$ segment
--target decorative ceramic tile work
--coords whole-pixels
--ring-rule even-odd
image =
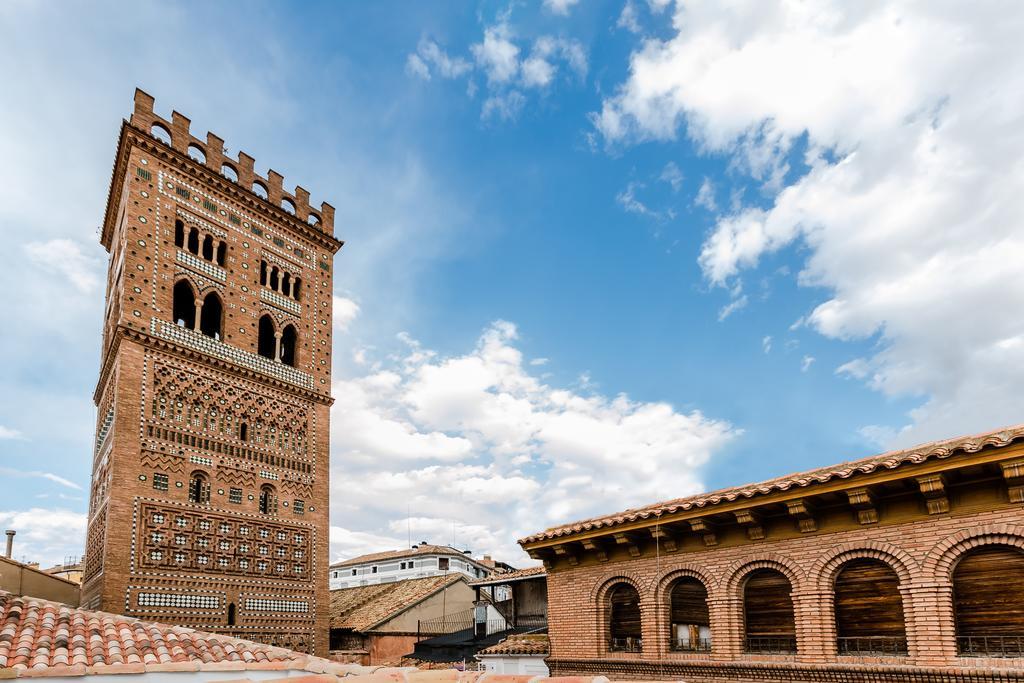
[[[301,306],[293,300],[287,298],[270,289],[260,288],[260,296],[262,300],[297,315],[301,315]]]
[[[199,258],[188,252],[179,249],[176,253],[176,261],[184,265],[223,283],[227,278],[226,271],[222,268],[205,260]]]
[[[220,597],[208,595],[147,593],[141,591],[137,596],[137,604],[141,607],[171,607],[193,609],[219,609],[223,602]]]
[[[307,389],[313,389],[313,380],[309,375],[290,366],[275,362],[262,356],[244,351],[190,329],[152,318],[151,325],[151,333],[173,342],[179,343],[199,351],[271,376]]]
[[[260,612],[280,612],[305,613],[309,611],[309,606],[306,601],[296,600],[262,599],[249,598],[244,601],[244,606],[246,610]]]
[[[111,406],[104,417],[97,430],[95,442],[95,450],[94,452],[98,454],[101,448],[109,434],[114,417],[114,408]]]

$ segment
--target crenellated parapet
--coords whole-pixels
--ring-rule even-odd
[[[176,111],[172,112],[171,120],[167,121],[154,112],[155,98],[139,89],[135,89],[134,108],[130,121],[132,126],[189,157],[242,188],[247,190],[260,199],[310,225],[328,235],[333,235],[335,208],[326,202],[322,202],[319,208],[311,207],[309,191],[297,185],[292,193],[284,189],[282,175],[270,169],[265,179],[254,171],[255,159],[244,152],[239,151],[235,160],[224,154],[224,139],[208,131],[205,142],[190,133],[190,119]]]

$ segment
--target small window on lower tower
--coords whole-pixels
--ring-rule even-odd
[[[304,500],[300,499],[295,499],[293,503],[293,510],[295,514],[304,514],[304,510],[305,508],[304,504]]]
[[[242,489],[233,487],[229,489],[229,502],[235,504],[242,504]]]
[[[169,480],[167,474],[158,473],[154,473],[152,479],[153,489],[161,491],[168,491],[169,487]]]
[[[197,471],[192,474],[189,484],[189,501],[193,503],[206,504],[210,502],[210,485],[208,477],[205,473]]]

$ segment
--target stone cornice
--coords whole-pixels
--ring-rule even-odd
[[[108,380],[119,351],[122,340],[126,339],[146,347],[210,366],[218,370],[229,372],[236,376],[260,383],[327,406],[333,405],[335,399],[329,395],[299,387],[291,383],[280,380],[238,364],[212,356],[155,336],[142,330],[119,325],[113,335],[113,339],[104,356],[104,360],[93,396],[94,403],[98,406],[102,391]]]

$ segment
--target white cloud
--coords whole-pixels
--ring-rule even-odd
[[[658,180],[668,183],[671,187],[674,193],[679,191],[683,183],[684,177],[680,169],[675,163],[670,161],[665,166]]]
[[[694,200],[694,203],[708,211],[713,213],[717,211],[717,206],[715,198],[715,191],[714,186],[710,179],[706,177],[703,180]]]
[[[53,509],[31,508],[26,510],[8,511],[0,511],[0,528],[16,530],[13,556],[17,559],[38,563],[45,568],[62,562],[67,555],[81,556],[82,540],[85,536],[87,519],[85,514],[64,509]]]
[[[812,356],[806,355],[802,357],[801,366],[801,372],[807,372],[815,361],[816,359]]]
[[[571,8],[578,4],[579,0],[544,0],[543,4],[545,8],[555,14],[566,16],[569,14]]]
[[[412,53],[407,56],[406,68],[407,72],[424,80],[430,80],[431,78],[429,67],[420,55]]]
[[[464,75],[472,69],[472,63],[460,57],[451,57],[435,42],[425,38],[420,41],[416,53],[410,54],[407,59],[407,71],[411,74],[426,80],[431,80],[431,66],[434,72],[447,79],[453,79]]]
[[[21,440],[25,438],[22,433],[18,430],[1,425],[0,426],[0,440]]]
[[[486,76],[487,97],[482,100],[481,119],[507,122],[516,121],[527,100],[523,90],[547,91],[563,72],[571,75],[580,83],[585,81],[588,70],[588,58],[583,45],[575,39],[544,34],[537,37],[527,52],[519,45],[509,24],[507,11],[497,23],[485,27],[482,39],[468,48],[473,60],[450,56],[433,41],[422,39],[416,51],[407,57],[406,70],[411,76],[430,81],[434,72],[450,79],[468,76],[466,92],[468,97],[474,98],[479,87],[472,75],[478,70]]]
[[[517,75],[519,68],[519,61],[518,56],[521,49],[512,42],[509,28],[507,24],[502,23],[485,28],[483,40],[479,43],[473,44],[470,49],[474,56],[478,65],[485,71],[489,84],[500,84],[509,82]]]
[[[482,107],[481,118],[485,120],[492,120],[496,119],[505,122],[514,121],[518,116],[524,107],[526,100],[521,92],[514,90],[492,95],[485,100]]]
[[[772,345],[772,337],[769,335],[763,337],[762,342],[762,347],[765,354],[767,354],[771,351]]]
[[[407,339],[406,354],[388,359],[379,370],[363,378],[336,380],[332,393],[338,398],[332,411],[332,477],[335,523],[345,528],[386,535],[404,535],[408,515],[419,521],[413,538],[427,533],[431,542],[448,542],[451,524],[455,524],[458,544],[522,561],[513,539],[552,524],[701,490],[700,467],[739,432],[726,423],[708,418],[697,411],[682,414],[666,403],[635,402],[624,395],[603,396],[592,382],[575,390],[550,386],[529,370],[542,364],[526,360],[516,345],[516,326],[500,320],[484,331],[472,352],[444,358]]]
[[[72,489],[82,491],[83,487],[72,481],[50,472],[30,470],[20,470],[3,467],[0,467],[0,473],[8,477],[21,477],[45,479]]]
[[[352,299],[345,297],[333,295],[333,316],[332,323],[333,329],[337,332],[344,332],[348,330],[351,324],[359,314],[361,309],[358,303]]]
[[[743,295],[734,299],[719,310],[718,317],[719,322],[723,321],[734,313],[746,307],[748,303],[748,299],[746,295]]]
[[[536,358],[530,360],[529,364],[532,366],[541,366],[545,365],[549,363],[549,358],[540,357]]]
[[[24,248],[30,262],[37,267],[47,272],[62,275],[81,293],[91,293],[98,289],[102,267],[101,263],[86,255],[78,243],[70,239],[59,238],[41,242],[32,242],[25,244]]]
[[[658,14],[664,11],[672,2],[672,0],[647,0],[650,8],[652,12]]]
[[[616,26],[634,33],[640,33],[642,29],[639,23],[637,10],[635,5],[632,0],[627,0],[622,9],[617,20]]]
[[[734,206],[718,223],[703,247],[699,262],[710,283],[726,286],[760,263],[765,255],[797,244],[807,249],[799,283],[824,288],[829,297],[806,316],[809,327],[836,340],[880,339],[871,353],[843,367],[885,395],[926,397],[894,439],[903,443],[1020,421],[1019,387],[1024,377],[1024,319],[1008,313],[1024,307],[1024,280],[1018,276],[1024,251],[1024,197],[1019,190],[1019,160],[1024,154],[1024,91],[1019,76],[1024,68],[1018,37],[1024,26],[1024,7],[905,2],[804,4],[696,0],[676,7],[673,38],[647,41],[631,58],[629,77],[593,119],[609,145],[674,138],[685,120],[685,130],[704,151],[730,156],[734,168],[775,196],[766,204]],[[800,144],[807,170],[788,182],[783,174],[794,146]]]

